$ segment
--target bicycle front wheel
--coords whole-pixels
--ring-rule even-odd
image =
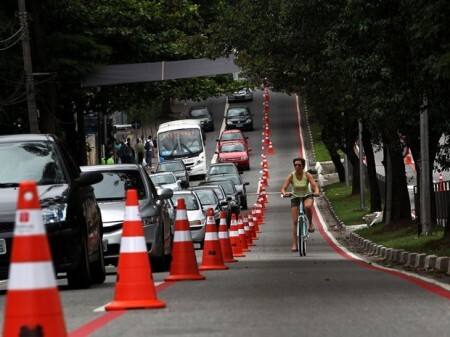
[[[303,217],[299,217],[298,222],[297,238],[298,240],[298,249],[300,256],[306,256],[307,235],[306,222],[305,218]]]

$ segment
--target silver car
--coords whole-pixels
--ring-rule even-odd
[[[191,190],[195,191],[199,198],[202,205],[203,210],[206,215],[209,208],[213,209],[214,214],[214,218],[217,225],[219,225],[220,221],[221,203],[216,193],[212,188],[203,186],[197,186],[195,187],[191,187]]]
[[[155,186],[156,187],[165,188],[169,188],[173,190],[174,191],[181,190],[182,188],[181,184],[182,182],[179,178],[177,181],[177,179],[173,172],[162,172],[158,173],[154,173],[150,174],[150,178]]]
[[[84,166],[80,168],[84,172],[100,172],[103,176],[103,181],[93,185],[95,196],[101,211],[104,231],[103,242],[105,262],[117,266],[120,250],[121,238],[125,212],[126,190],[135,188],[137,191],[146,244],[149,255],[152,259],[152,266],[154,270],[168,270],[170,266],[172,247],[172,221],[164,200],[172,197],[173,191],[169,189],[156,189],[142,165],[128,164],[118,164],[114,165],[106,165]]]
[[[195,191],[188,190],[181,191],[174,191],[171,200],[176,210],[178,199],[184,198],[186,206],[186,211],[190,227],[192,238],[192,242],[200,244],[201,248],[203,248],[204,239],[205,235],[206,217],[205,213],[202,208],[202,205]]]

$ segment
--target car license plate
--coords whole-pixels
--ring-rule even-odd
[[[4,239],[0,239],[0,255],[6,254],[7,251],[6,242]]]
[[[239,123],[235,125],[237,126],[235,127],[241,127],[244,125],[240,123]]]

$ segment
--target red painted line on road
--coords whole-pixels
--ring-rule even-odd
[[[333,250],[346,259],[354,262],[363,267],[374,270],[381,271],[408,281],[424,289],[447,299],[450,299],[450,291],[447,290],[432,283],[426,281],[407,274],[396,271],[392,269],[387,269],[371,265],[364,261],[356,258],[348,254],[338,246],[335,243],[330,237],[331,234],[327,233],[324,229],[325,224],[320,221],[315,208],[313,210],[313,217],[319,228],[320,233],[327,243]],[[304,152],[301,131],[301,120],[298,97],[299,96],[295,95],[296,110],[297,114],[298,134],[298,141],[300,154],[302,157]]]
[[[450,291],[447,290],[436,285],[415,277],[410,275],[405,274],[391,269],[387,269],[371,265],[364,261],[349,255],[332,241],[328,234],[324,229],[325,224],[321,222],[319,218],[315,209],[313,209],[313,217],[316,224],[318,223],[319,231],[322,236],[331,248],[335,250],[341,256],[358,264],[363,267],[378,271],[381,271],[400,278],[410,282],[426,290],[436,294],[447,299],[450,299]]]
[[[125,314],[127,312],[125,311],[110,311],[91,321],[67,335],[70,337],[86,337],[92,334],[100,329],[109,323]],[[165,289],[174,284],[174,282],[165,282],[155,287],[157,293]]]
[[[304,158],[303,144],[303,140],[301,132],[301,119],[299,105],[298,95],[296,93],[295,96],[295,102],[297,117],[297,132],[298,142],[299,146],[298,146],[300,153],[300,157]]]

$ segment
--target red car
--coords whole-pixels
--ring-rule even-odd
[[[246,170],[250,170],[249,155],[250,150],[243,142],[239,141],[228,141],[223,143],[222,143],[216,152],[218,156],[217,161],[219,163],[232,163],[236,164],[239,169]]]
[[[243,142],[248,149],[248,143],[247,141],[248,137],[244,135],[244,134],[241,130],[237,129],[232,129],[230,130],[224,130],[221,135],[219,139],[217,139],[218,144],[218,148],[220,148],[222,143],[231,141],[234,142]]]

